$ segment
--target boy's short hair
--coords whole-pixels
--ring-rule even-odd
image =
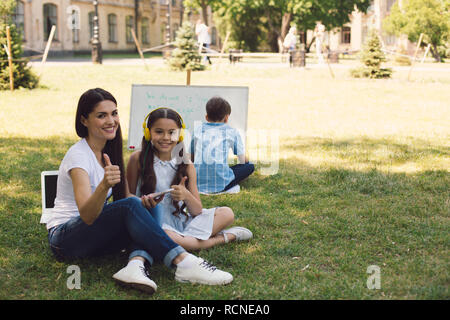
[[[229,103],[224,99],[220,97],[216,96],[214,97],[213,97],[208,101],[206,105],[206,109],[207,115],[209,120],[215,122],[222,121],[225,117],[226,116],[231,114],[231,107]]]

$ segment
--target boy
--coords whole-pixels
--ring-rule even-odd
[[[236,129],[227,124],[231,111],[230,105],[225,99],[218,97],[213,97],[206,103],[206,117],[207,123],[202,123],[201,126],[195,128],[191,144],[191,153],[197,173],[197,184],[199,192],[206,193],[214,193],[226,191],[234,187],[239,188],[238,183],[248,177],[254,170],[254,165],[248,162],[243,145],[241,137]],[[234,154],[238,156],[239,164],[229,167],[227,161],[229,149],[232,149]]]

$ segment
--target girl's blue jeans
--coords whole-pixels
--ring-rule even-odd
[[[160,226],[158,220],[161,215],[161,209],[157,206],[149,210],[144,207],[140,199],[136,197],[130,197],[106,204],[99,216],[92,225],[87,225],[79,216],[71,219],[65,223],[50,229],[48,237],[51,250],[59,259],[72,258],[80,258],[100,255],[117,252],[126,248],[131,251],[129,259],[139,256],[144,258],[152,265],[154,261],[163,261],[166,266],[172,267],[172,260],[186,250],[171,240]]]

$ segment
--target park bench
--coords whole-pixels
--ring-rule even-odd
[[[243,50],[241,49],[230,49],[229,52],[229,57],[230,63],[241,62],[242,60],[242,56]]]

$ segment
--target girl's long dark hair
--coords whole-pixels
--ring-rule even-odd
[[[79,100],[76,114],[75,125],[77,135],[82,138],[86,138],[88,135],[88,128],[81,123],[81,116],[87,119],[89,115],[100,102],[106,100],[113,101],[117,106],[117,101],[112,95],[112,94],[105,90],[100,88],[94,88],[96,89],[91,89],[82,94]],[[114,201],[125,198],[125,173],[123,157],[123,142],[120,124],[119,123],[115,138],[107,141],[103,150],[102,153],[106,153],[109,157],[112,164],[119,166],[121,178],[120,182],[115,185],[112,190]]]
[[[152,145],[151,141],[147,141],[143,137],[141,147],[141,151],[139,157],[139,163],[138,174],[141,178],[142,182],[141,189],[141,194],[147,194],[155,192],[156,186],[156,177],[154,169],[154,160],[155,152],[157,155],[157,151]],[[168,108],[161,108],[152,112],[148,118],[147,123],[147,128],[151,129],[152,125],[159,119],[164,118],[174,120],[179,128],[181,129],[182,125],[182,121],[178,113]],[[183,162],[178,166],[175,176],[171,183],[171,185],[179,184],[182,178],[187,175],[187,164]],[[184,209],[187,205],[183,204],[180,208],[177,201],[173,201],[173,204],[176,210],[171,214],[178,215],[181,213],[186,215]],[[180,152],[179,156],[183,159],[183,147]],[[188,183],[189,179],[187,179],[186,184]],[[145,163],[143,162],[145,157]]]

